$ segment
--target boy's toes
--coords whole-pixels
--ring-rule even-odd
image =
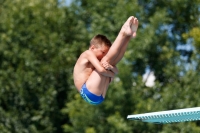
[[[138,22],[137,18],[134,18],[134,19],[131,25],[131,28],[133,32],[137,31],[138,26]]]

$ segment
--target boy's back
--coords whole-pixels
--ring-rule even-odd
[[[80,56],[75,65],[74,70],[73,77],[74,79],[74,83],[75,85],[78,90],[79,92],[82,86],[87,80],[90,75],[94,69],[94,67],[91,63],[87,58],[87,53],[91,51],[88,50],[84,52],[80,55]]]

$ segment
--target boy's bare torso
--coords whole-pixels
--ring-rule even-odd
[[[75,65],[73,74],[74,82],[75,85],[79,92],[81,90],[82,86],[87,80],[91,74],[94,69],[95,69],[94,67],[89,61],[86,57],[86,51],[82,53],[77,61]]]

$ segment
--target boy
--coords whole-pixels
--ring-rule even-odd
[[[128,18],[128,19],[124,24],[121,29],[119,33],[112,46],[111,47],[111,43],[105,36],[101,35],[97,35],[91,40],[89,50],[87,50],[81,54],[75,65],[74,70],[73,76],[74,78],[74,83],[76,87],[85,101],[89,102],[88,103],[96,105],[101,103],[104,99],[107,91],[108,86],[111,80],[118,72],[117,68],[115,67],[117,63],[121,60],[126,50],[128,43],[133,36],[135,38],[138,25],[138,19],[132,16]]]

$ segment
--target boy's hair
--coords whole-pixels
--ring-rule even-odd
[[[111,47],[112,43],[111,42],[106,36],[99,34],[95,36],[91,39],[90,43],[90,47],[92,45],[99,46],[104,45],[110,47]]]

